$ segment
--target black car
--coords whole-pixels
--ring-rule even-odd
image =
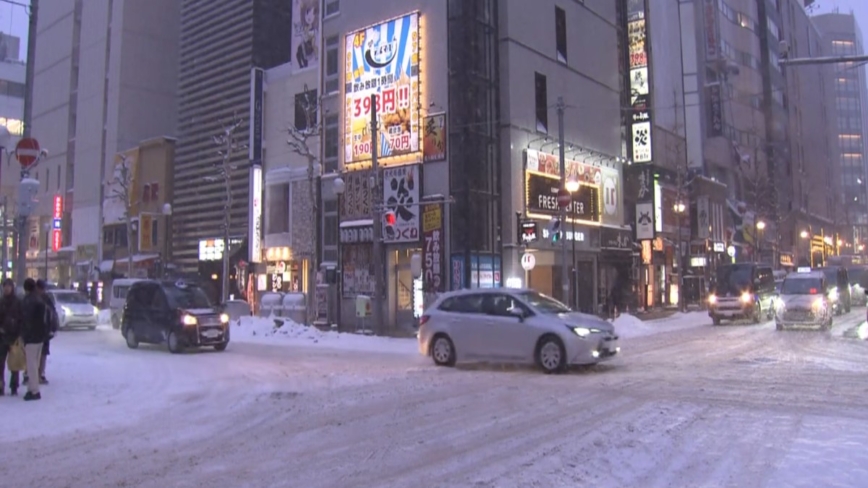
[[[719,265],[708,298],[708,312],[714,325],[720,325],[722,320],[735,320],[748,319],[757,325],[765,318],[770,320],[773,315],[773,307],[776,290],[772,266],[756,263],[738,263]]]
[[[211,346],[220,351],[226,350],[230,339],[229,317],[212,304],[202,289],[197,285],[183,281],[166,281],[144,280],[133,284],[128,292],[124,309],[121,331],[129,348],[136,348],[140,343],[167,344],[171,353],[180,353],[187,347]]]

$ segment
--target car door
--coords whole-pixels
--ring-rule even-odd
[[[454,297],[447,310],[442,310],[448,333],[452,339],[459,357],[463,359],[478,360],[484,358],[483,350],[486,344],[487,338],[485,334],[487,328],[484,322],[485,318],[481,310],[482,294],[468,294]]]
[[[163,288],[155,284],[153,287],[153,293],[149,309],[149,321],[150,335],[154,338],[155,342],[162,342],[167,339],[168,331],[176,322],[172,319],[172,311],[169,306],[169,303]]]
[[[492,293],[487,295],[483,303],[483,310],[485,314],[486,335],[490,338],[485,345],[485,355],[494,360],[514,362],[523,362],[532,357],[535,340],[535,332],[526,319],[530,317],[529,309],[523,304],[509,294]],[[514,315],[512,311],[515,307],[523,312],[524,319]]]
[[[136,337],[140,341],[148,342],[147,331],[147,317],[146,308],[148,305],[144,298],[144,290],[140,287],[132,287],[126,295],[126,300],[123,312],[123,325],[124,329],[132,329]]]
[[[156,332],[153,324],[152,315],[153,315],[152,306],[157,285],[148,283],[137,288],[137,299],[140,303],[140,307],[142,318],[140,322],[141,336],[146,341],[152,343],[157,343],[161,341],[160,337]]]

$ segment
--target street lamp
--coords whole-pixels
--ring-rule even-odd
[[[340,218],[341,212],[342,196],[346,189],[346,185],[344,181],[340,176],[333,180],[333,189],[337,197],[338,219],[337,261],[336,280],[336,293],[337,297],[336,320],[339,329],[341,326],[343,299],[342,281],[342,249],[340,235]]]
[[[162,260],[162,278],[166,278],[167,274],[169,255],[169,245],[170,225],[170,221],[173,209],[171,203],[166,202],[162,207],[162,213],[165,219],[164,226],[165,229],[163,238],[164,252]]]
[[[571,244],[572,256],[572,277],[573,283],[572,292],[570,297],[571,303],[574,309],[578,309],[578,298],[577,294],[578,288],[578,281],[576,249],[576,235],[575,218],[571,218],[571,224],[572,240]],[[578,180],[574,177],[567,179],[565,184],[565,188],[570,194],[571,204],[574,200],[574,194],[579,191],[580,185]]]
[[[761,248],[762,238],[761,234],[763,234],[766,227],[766,223],[761,220],[754,223],[757,231],[755,234],[757,254],[757,260],[761,259],[761,254],[762,250]]]
[[[683,225],[682,219],[683,215],[686,211],[686,207],[685,203],[679,200],[675,204],[673,208],[677,216],[677,227],[678,237],[677,241],[678,277],[678,304],[679,308],[682,312],[686,310],[686,307],[684,301],[684,275],[685,271],[684,266],[684,254],[682,249],[683,243],[682,227]]]

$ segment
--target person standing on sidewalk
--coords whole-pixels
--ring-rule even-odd
[[[10,391],[13,396],[17,395],[20,382],[20,372],[25,366],[23,347],[20,341],[21,323],[21,303],[15,292],[15,285],[13,280],[7,278],[3,283],[2,290],[3,294],[0,300],[0,396],[5,395],[5,369],[8,360],[10,375]]]
[[[22,336],[24,343],[26,361],[27,393],[24,397],[24,401],[41,400],[39,376],[39,369],[42,350],[49,334],[49,325],[47,320],[46,303],[37,293],[35,280],[29,278],[24,281],[25,296],[22,302],[22,313],[23,319]]]
[[[40,279],[36,281],[36,289],[39,296],[45,301],[46,307],[46,313],[49,330],[48,338],[44,343],[40,361],[39,374],[39,380],[41,385],[47,385],[48,381],[46,375],[46,370],[47,358],[50,353],[50,342],[56,333],[59,327],[59,319],[54,299],[51,294],[47,292],[47,284],[44,280]]]

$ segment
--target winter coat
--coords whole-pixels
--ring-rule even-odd
[[[22,337],[25,344],[40,344],[49,339],[49,324],[47,318],[46,302],[40,297],[33,293],[26,295],[22,302],[22,314],[23,318]]]
[[[10,295],[4,295],[0,300],[0,343],[8,345],[13,345],[20,335],[22,323],[22,319],[21,300],[13,293]]]
[[[59,328],[59,319],[54,299],[51,294],[45,293],[41,295],[46,305],[46,313],[48,317],[49,334],[49,338],[53,338]]]

